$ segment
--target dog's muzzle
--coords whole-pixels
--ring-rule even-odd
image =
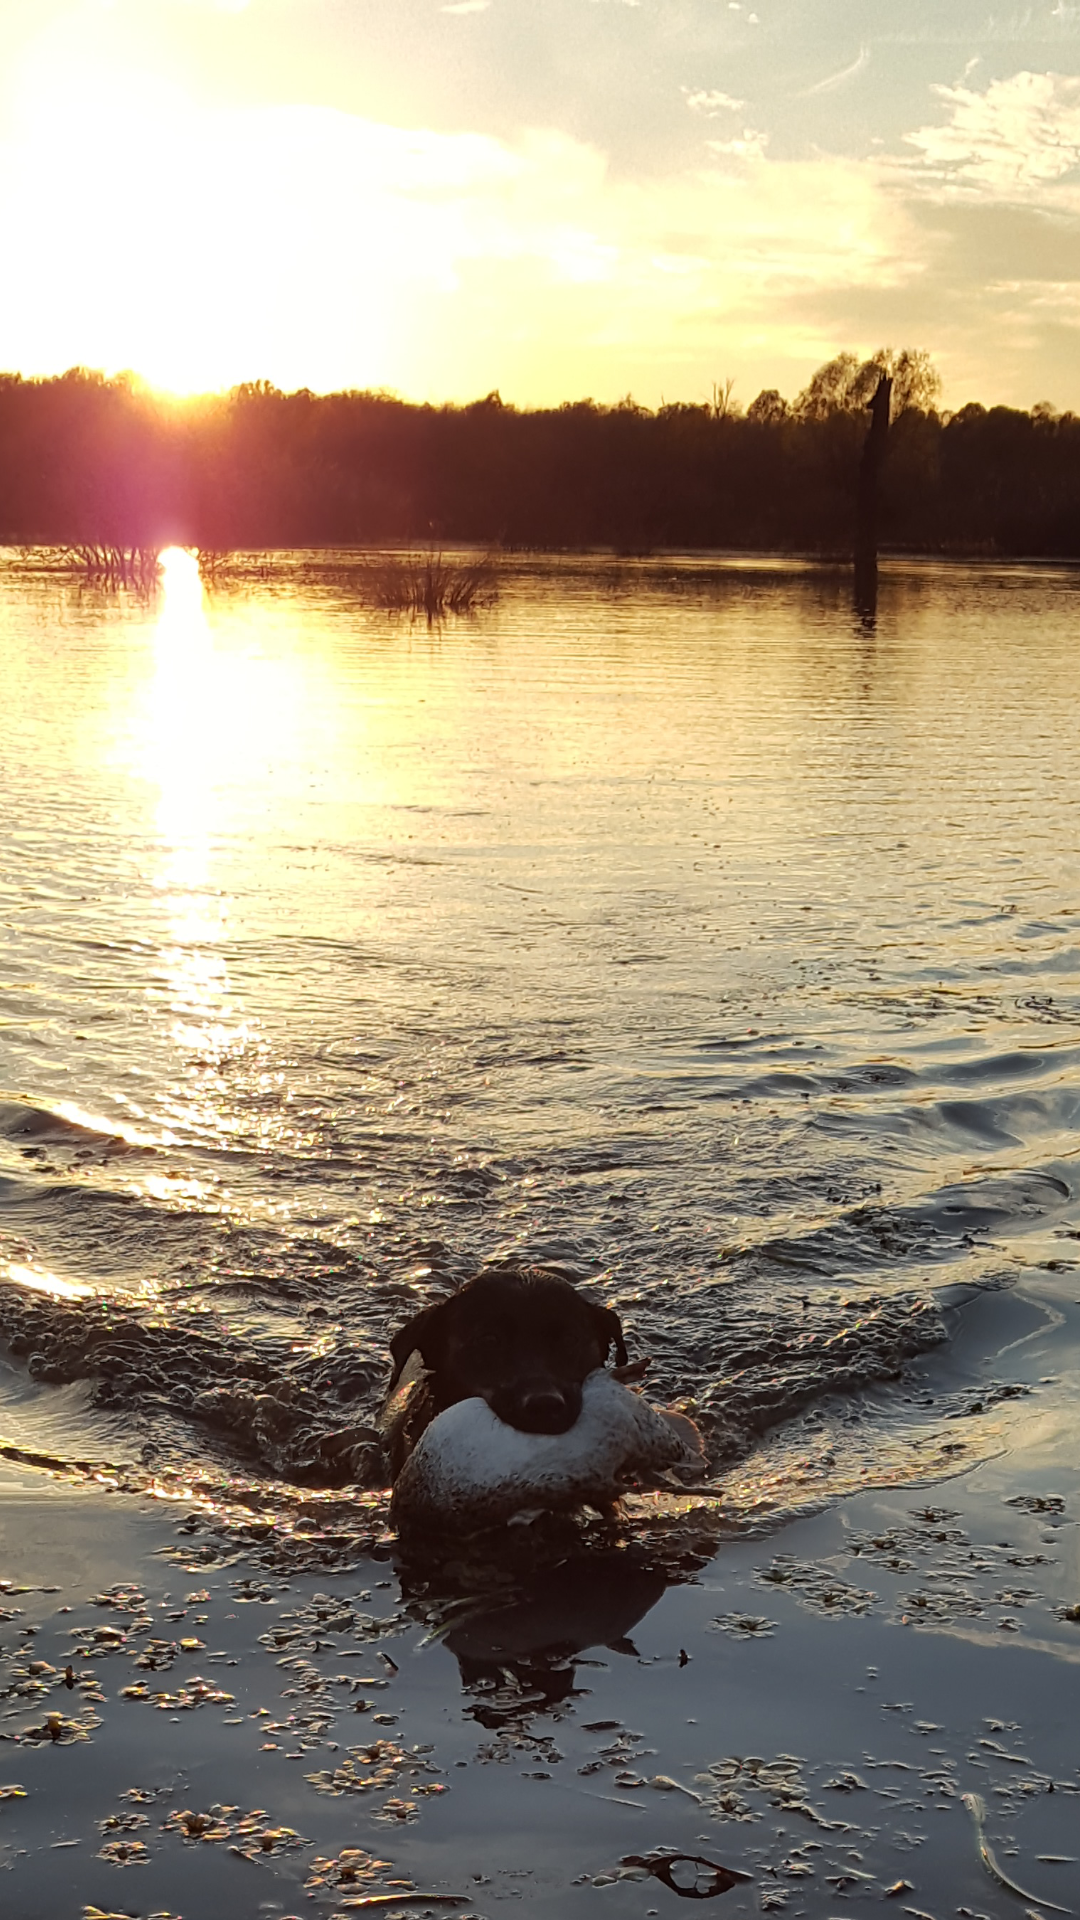
[[[580,1385],[544,1383],[501,1392],[491,1397],[489,1403],[499,1419],[523,1432],[555,1435],[568,1432],[575,1424],[581,1412],[582,1399]]]

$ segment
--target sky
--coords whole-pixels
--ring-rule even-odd
[[[767,386],[793,396],[817,366],[842,349],[928,348],[944,379],[944,400],[1080,408],[1080,6],[1057,0],[997,9],[961,0],[0,0],[0,205],[4,206],[0,367],[32,376],[85,364],[186,393],[262,378],[289,389],[387,388],[411,399],[466,401],[494,390],[525,407],[575,399],[699,402],[730,379],[742,405]]]

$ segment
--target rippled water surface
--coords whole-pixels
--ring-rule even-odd
[[[620,1307],[632,1349],[652,1355],[652,1391],[694,1405],[721,1470],[768,1432],[774,1460],[837,1487],[942,1462],[956,1446],[958,1399],[911,1391],[903,1363],[947,1336],[940,1300],[1043,1266],[1075,1295],[1080,1054],[1079,586],[1065,573],[898,566],[886,572],[876,632],[853,621],[842,577],[789,565],[507,561],[494,609],[432,632],[365,609],[354,563],[290,555],[204,594],[179,560],[152,602],[77,589],[12,557],[0,571],[0,923],[0,1440],[49,1457],[333,1486],[382,1478],[370,1436],[389,1330],[429,1296],[511,1249],[563,1263]]]

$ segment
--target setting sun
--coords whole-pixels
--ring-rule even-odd
[[[97,46],[88,16],[71,38],[44,37],[24,63],[9,169],[14,175],[8,241],[24,261],[20,320],[4,358],[28,371],[54,371],[70,364],[132,370],[153,386],[182,395],[227,388],[258,371],[289,384],[333,385],[352,371],[357,385],[378,384],[390,376],[381,345],[397,279],[384,265],[395,238],[383,181],[342,173],[350,129],[343,117],[324,109],[229,106],[207,101],[146,65],[140,67]],[[71,198],[77,182],[78,207],[123,210],[116,236],[77,214]],[[364,276],[354,261],[361,240],[364,260],[385,262],[380,275]]]

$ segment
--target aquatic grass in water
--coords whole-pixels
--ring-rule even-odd
[[[499,594],[495,570],[488,558],[462,563],[449,562],[442,553],[431,550],[423,554],[387,555],[365,571],[369,595],[384,611],[423,616],[430,622],[452,615],[465,615],[493,604]]]

